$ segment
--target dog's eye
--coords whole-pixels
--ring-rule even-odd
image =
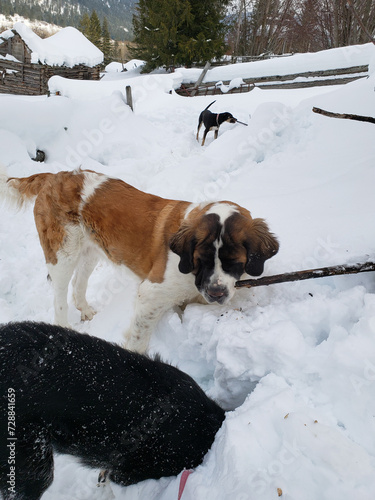
[[[244,264],[233,259],[221,259],[222,267],[225,272],[239,278],[244,272]]]
[[[233,259],[227,258],[221,258],[222,265],[226,265],[229,266],[234,264],[237,262]]]

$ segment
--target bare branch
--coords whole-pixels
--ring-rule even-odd
[[[250,279],[237,281],[235,284],[235,288],[241,288],[245,287],[248,288],[286,282],[298,281],[315,278],[319,278],[347,274],[355,274],[365,272],[375,271],[375,262],[367,262],[365,263],[359,263],[352,265],[343,265],[320,268],[309,270],[305,270],[264,277],[256,279]]]
[[[330,117],[345,119],[349,119],[358,121],[367,122],[375,124],[375,118],[366,116],[351,114],[343,114],[330,112],[316,107],[313,107],[313,112],[324,115]]]

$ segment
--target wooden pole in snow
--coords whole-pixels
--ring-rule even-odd
[[[126,99],[127,103],[131,109],[133,111],[134,111],[133,107],[133,103],[132,94],[131,86],[127,85],[129,86],[126,86]]]

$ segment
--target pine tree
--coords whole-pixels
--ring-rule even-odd
[[[96,47],[101,48],[102,29],[101,27],[99,18],[95,10],[94,9],[90,17],[90,19],[89,28],[86,36]]]
[[[90,17],[88,13],[87,12],[83,14],[83,15],[79,22],[79,30],[87,37],[89,32],[90,26]]]
[[[104,60],[103,62],[105,66],[111,62],[112,58],[112,46],[111,39],[109,31],[107,18],[106,17],[103,19],[102,28],[101,47],[100,47],[102,51],[104,56]]]
[[[139,0],[133,19],[134,40],[137,46],[132,50],[132,55],[146,61],[145,71],[163,66],[167,68],[172,68],[177,65],[191,65],[195,63],[200,64],[222,55],[225,49],[224,39],[225,33],[225,27],[223,23],[224,7],[228,4],[228,0]]]
[[[198,64],[202,64],[215,58],[220,58],[226,51],[225,38],[227,27],[224,21],[228,0],[190,0],[191,10],[193,17],[191,24],[185,27],[184,38],[180,43],[180,51],[183,60],[181,62],[189,66],[194,63]]]

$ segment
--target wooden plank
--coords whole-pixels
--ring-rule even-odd
[[[133,102],[131,86],[129,85],[127,85],[126,88],[126,101],[127,105],[131,108],[132,111],[134,111],[133,106]]]
[[[193,90],[191,91],[191,95],[194,96],[195,96],[196,92],[196,90],[202,83],[205,76],[207,72],[210,67],[210,62],[206,62],[205,66],[202,72],[194,86]]]
[[[333,79],[318,80],[314,80],[303,82],[291,82],[281,83],[277,84],[261,85],[256,84],[256,86],[264,90],[271,89],[269,90],[280,89],[287,89],[304,88],[308,88],[318,86],[343,85],[364,77],[366,76],[356,76],[358,77],[353,77]]]
[[[341,68],[332,70],[316,71],[311,71],[302,73],[298,73],[285,75],[277,75],[261,77],[252,77],[243,79],[244,83],[252,84],[256,83],[265,82],[279,82],[283,81],[294,80],[301,77],[306,78],[310,78],[335,76],[342,75],[360,73],[368,73],[368,65],[364,65],[362,66],[358,66],[346,68]],[[210,85],[214,86],[218,82],[205,82],[204,85]],[[222,85],[230,85],[230,80],[224,80]]]
[[[254,85],[260,88],[265,89],[269,88],[272,89],[302,88],[318,86],[345,84],[368,75],[368,65],[361,66],[354,66],[346,68],[339,68],[330,70],[316,71],[311,71],[302,73],[285,75],[277,75],[262,77],[247,78],[243,79],[245,85],[252,86]],[[218,92],[216,85],[217,82],[207,82],[198,88],[194,86],[189,87],[185,84],[184,91],[175,91],[181,95],[213,95]],[[305,82],[294,82],[293,79],[302,78],[314,78],[316,79]],[[318,79],[321,77],[341,76],[342,74],[342,78],[332,79]],[[239,90],[235,88],[227,92],[230,93],[237,93],[243,91],[243,89]],[[230,80],[224,80],[222,85],[230,85]]]

